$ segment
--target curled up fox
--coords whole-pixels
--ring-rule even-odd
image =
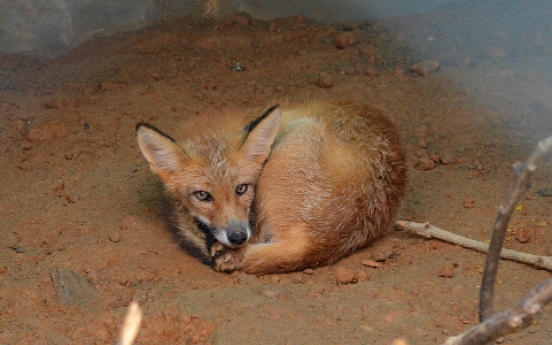
[[[397,213],[401,199],[405,192],[406,172],[404,157],[395,126],[377,110],[365,104],[339,101],[326,101],[293,106],[273,106],[259,117],[243,112],[233,112],[225,115],[209,114],[197,118],[193,124],[183,125],[174,138],[147,124],[139,123],[136,128],[139,146],[151,169],[164,183],[170,206],[170,221],[177,230],[185,248],[218,270],[225,271],[237,270],[257,275],[306,269],[331,264],[376,240],[387,232]]]

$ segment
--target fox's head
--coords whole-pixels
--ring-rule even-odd
[[[140,122],[136,127],[137,138],[140,149],[149,164],[150,169],[161,179],[170,196],[183,206],[179,212],[185,212],[195,220],[202,231],[209,231],[220,242],[229,247],[237,247],[246,244],[252,234],[249,221],[251,208],[254,200],[256,184],[279,128],[281,115],[279,106],[274,106],[233,136],[210,133],[179,143],[153,126]]]

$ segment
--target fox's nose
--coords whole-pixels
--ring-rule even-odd
[[[248,239],[247,232],[243,231],[238,231],[236,232],[232,232],[228,234],[228,239],[231,244],[236,246],[244,244],[247,240]]]

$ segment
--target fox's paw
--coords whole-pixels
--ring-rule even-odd
[[[217,243],[212,246],[211,250],[212,260],[212,264],[214,269],[220,271],[227,271],[225,272],[233,271],[239,268],[244,256],[243,255],[243,248],[237,248],[235,249],[226,247],[219,243]]]
[[[210,249],[210,254],[212,258],[215,258],[221,255],[228,250],[230,249],[219,242],[217,242],[213,244]]]

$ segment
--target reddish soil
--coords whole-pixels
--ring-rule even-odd
[[[199,116],[215,109],[264,107],[284,99],[344,98],[365,101],[383,110],[401,131],[409,163],[409,191],[399,218],[430,223],[461,235],[486,242],[499,205],[512,179],[512,163],[525,159],[545,131],[550,129],[550,121],[531,122],[532,130],[517,131],[508,112],[497,106],[516,101],[511,92],[496,96],[492,107],[479,101],[483,87],[471,88],[467,77],[532,80],[535,90],[549,87],[548,75],[486,66],[484,55],[473,57],[481,64],[445,64],[425,77],[411,75],[409,66],[420,58],[406,54],[402,37],[366,24],[318,25],[299,17],[286,20],[218,23],[199,20],[178,20],[141,31],[92,40],[66,55],[47,62],[16,56],[0,56],[0,157],[2,169],[0,211],[3,220],[0,235],[0,344],[114,344],[129,302],[137,299],[145,313],[137,344],[385,344],[402,337],[412,344],[437,344],[477,324],[478,298],[484,255],[470,250],[395,230],[382,240],[335,265],[302,272],[257,277],[238,273],[226,274],[213,271],[180,249],[162,218],[163,189],[138,152],[133,130],[136,122],[149,122],[168,131],[182,118]],[[549,158],[538,169],[531,188],[513,216],[505,246],[512,249],[551,256],[552,180]],[[496,310],[508,308],[529,289],[550,276],[549,272],[506,260],[501,263],[497,286]],[[504,338],[503,343],[544,344],[552,338],[552,319],[549,310],[528,330]],[[527,112],[531,118],[542,119],[537,112]]]

